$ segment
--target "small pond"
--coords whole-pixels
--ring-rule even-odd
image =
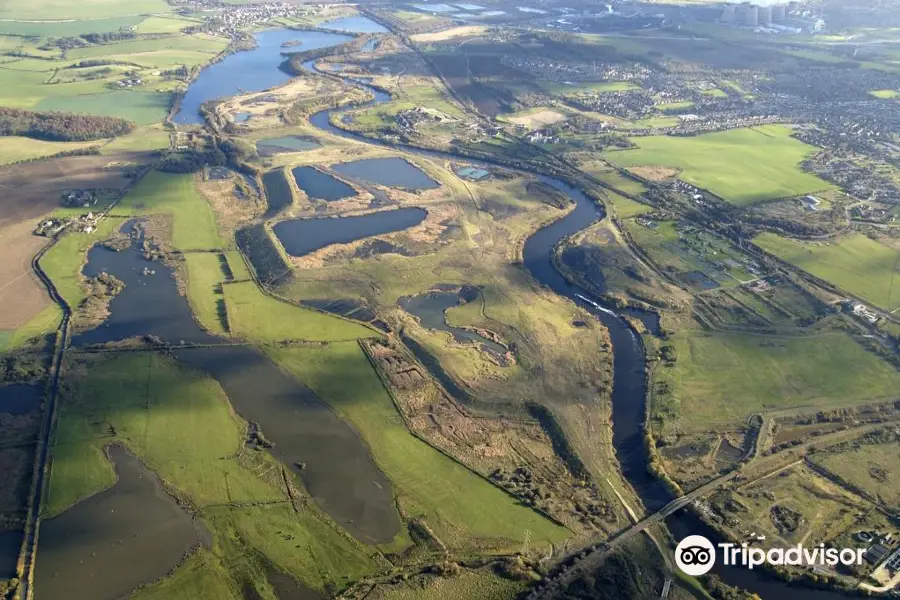
[[[190,85],[173,120],[179,124],[200,124],[202,120],[198,112],[201,105],[205,102],[238,94],[264,90],[285,83],[292,76],[277,67],[285,61],[283,42],[302,41],[300,48],[305,51],[340,44],[353,38],[344,34],[314,31],[300,31],[292,29],[281,28],[261,32],[254,36],[257,43],[256,48],[231,54],[222,60],[203,69],[200,74]]]
[[[493,352],[502,356],[506,354],[507,348],[471,330],[452,326],[446,322],[446,311],[450,308],[463,304],[458,292],[447,292],[431,291],[426,294],[409,297],[401,298],[399,303],[402,308],[419,319],[424,328],[449,332],[457,342],[464,343],[473,342],[485,346]]]
[[[505,11],[499,10],[489,10],[491,11],[486,11],[479,14],[479,16],[484,17],[489,17],[500,16],[506,14]]]
[[[334,201],[354,196],[356,192],[353,188],[344,182],[313,167],[304,166],[293,168],[292,174],[298,187],[302,190],[311,198],[322,199],[328,201]]]
[[[260,156],[266,157],[284,153],[301,152],[316,149],[322,146],[315,137],[291,135],[257,140],[256,145],[257,151]]]
[[[479,181],[489,176],[490,175],[490,171],[486,169],[469,166],[459,168],[456,172],[457,175],[465,179],[473,181]]]
[[[457,3],[454,5],[463,10],[475,11],[482,10],[486,7],[483,6],[469,3]]]
[[[6,385],[0,387],[0,413],[5,413],[13,415],[24,415],[38,409],[42,400],[44,393],[43,387],[38,385],[20,384]]]
[[[523,12],[527,13],[542,14],[547,14],[547,11],[545,10],[529,7],[517,7],[517,10]]]
[[[422,222],[428,214],[424,209],[411,207],[402,209],[377,212],[364,215],[336,218],[292,219],[279,222],[272,228],[286,252],[292,256],[302,256],[332,244],[347,243],[373,236],[399,231],[415,226]]]
[[[96,600],[115,600],[125,597],[135,588],[163,577],[175,568],[189,549],[206,540],[208,534],[200,523],[193,520],[163,488],[155,473],[146,468],[137,457],[120,445],[114,445],[107,449],[118,479],[113,486],[80,502],[59,515],[42,521],[35,579],[36,598],[73,598],[73,590],[78,590],[76,596]]]
[[[365,16],[356,15],[334,19],[320,24],[320,28],[352,32],[357,33],[383,33],[388,31],[385,27]]]
[[[396,157],[384,158],[366,159],[333,165],[332,169],[340,174],[366,181],[391,187],[399,187],[413,190],[432,189],[439,187],[438,183],[419,168],[402,158]]]
[[[234,113],[233,119],[234,123],[240,124],[248,121],[251,117],[251,113],[245,112]]]
[[[379,44],[379,40],[374,38],[369,40],[360,48],[360,52],[368,53],[373,51],[377,48]]]

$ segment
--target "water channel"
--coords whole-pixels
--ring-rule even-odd
[[[659,510],[673,498],[662,483],[648,473],[649,455],[643,441],[646,391],[644,346],[640,338],[624,318],[622,314],[641,319],[649,331],[658,331],[658,319],[656,315],[634,311],[616,312],[594,301],[584,302],[592,296],[588,292],[565,279],[554,266],[551,256],[559,243],[605,216],[602,210],[582,192],[560,180],[532,172],[544,183],[566,194],[575,204],[575,208],[563,218],[539,230],[526,240],[523,251],[523,264],[538,282],[589,310],[608,328],[614,350],[614,375],[612,395],[613,443],[622,472],[650,513]],[[766,600],[838,600],[848,598],[847,594],[793,585],[775,578],[759,570],[752,571],[742,568],[724,567],[720,556],[712,572],[728,583],[757,594]],[[345,108],[319,112],[310,117],[310,122],[319,129],[338,136],[388,148],[401,147],[404,151],[425,156],[454,160],[464,158],[451,153],[394,145],[340,129],[331,124],[331,117],[349,109]],[[668,517],[666,523],[677,540],[693,534],[702,534],[714,540],[717,536],[698,518],[686,510]],[[389,96],[365,85],[376,96],[369,106],[390,100]],[[490,168],[490,163],[465,157],[466,163]]]

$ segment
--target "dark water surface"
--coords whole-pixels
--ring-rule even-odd
[[[364,215],[336,218],[327,217],[308,219],[294,219],[282,221],[273,226],[273,230],[287,253],[293,256],[302,256],[329,245],[340,243],[347,243],[368,237],[403,230],[421,223],[428,214],[422,208],[410,208],[382,211]]]
[[[300,477],[316,504],[356,537],[364,542],[383,543],[390,542],[399,530],[400,522],[394,503],[390,482],[377,467],[362,439],[307,387],[286,374],[259,351],[245,346],[222,347],[179,350],[175,353],[179,361],[207,372],[219,382],[237,412],[246,420],[258,423],[264,436],[275,444],[269,451]]]
[[[340,174],[374,183],[392,187],[399,187],[413,190],[432,189],[439,187],[438,183],[417,167],[400,157],[365,159],[333,165],[332,169]]]
[[[351,36],[341,34],[315,31],[304,31],[282,28],[260,32],[254,36],[258,46],[254,49],[235,53],[204,69],[190,85],[183,99],[178,113],[174,116],[173,121],[179,124],[202,124],[198,111],[201,105],[208,101],[244,93],[264,90],[285,83],[292,76],[278,68],[285,59],[284,53],[302,51],[337,45],[350,40]],[[293,48],[283,48],[281,44],[298,40],[303,43]]]
[[[113,487],[80,502],[60,515],[43,521],[41,525],[39,550],[35,578],[36,597],[41,600],[72,598],[89,598],[93,600],[118,600],[140,585],[154,581],[174,569],[191,548],[206,540],[208,535],[201,523],[191,518],[162,487],[156,475],[145,467],[133,454],[120,445],[109,447],[109,457],[113,462],[118,480]]]
[[[266,217],[270,217],[276,214],[282,209],[292,204],[293,200],[293,195],[289,184],[282,170],[280,169],[275,169],[264,174],[262,178],[263,184],[265,189],[268,206]]]
[[[302,190],[311,198],[316,198],[328,201],[334,201],[354,196],[356,192],[351,186],[336,178],[313,167],[303,166],[292,169],[292,174],[298,187]]]
[[[458,343],[473,342],[485,345],[495,352],[502,355],[506,353],[507,349],[501,345],[470,330],[452,326],[447,323],[445,313],[447,309],[460,305],[459,295],[455,292],[432,292],[426,294],[403,298],[399,302],[402,308],[419,319],[423,327],[449,332]]]
[[[17,576],[17,565],[22,543],[24,538],[24,532],[19,530],[0,531],[0,579],[10,579]]]
[[[36,410],[39,408],[44,394],[44,386],[25,384],[12,384],[0,386],[0,413],[6,413],[14,415],[23,415]]]
[[[378,23],[364,16],[355,15],[353,16],[343,17],[324,22],[319,26],[325,29],[329,29],[353,32],[356,33],[383,33],[389,31]]]
[[[312,150],[321,147],[320,141],[312,137],[292,135],[258,140],[256,144],[257,151],[260,156],[270,156],[282,153],[302,152]]]

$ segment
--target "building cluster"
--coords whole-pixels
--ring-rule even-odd
[[[459,121],[437,110],[429,108],[416,106],[410,109],[398,112],[395,117],[395,122],[401,133],[408,135],[418,132],[419,126],[423,124],[437,124],[447,122]]]
[[[600,61],[581,62],[575,61],[563,61],[540,57],[513,55],[505,55],[500,58],[503,65],[523,72],[542,80],[553,81],[559,83],[602,80],[619,81],[641,81],[645,79],[651,74],[651,70],[645,65],[638,63],[630,63],[624,64],[619,62],[611,63]]]
[[[141,78],[136,77],[134,78],[128,78],[120,80],[115,83],[116,87],[121,88],[129,88],[142,85],[143,83]]]
[[[793,2],[778,4],[758,4],[750,2],[742,2],[738,4],[730,4],[726,5],[720,18],[722,22],[751,27],[761,32],[768,33],[786,33],[791,34],[814,33],[824,30],[825,24],[822,19],[812,15],[807,11],[802,10],[799,2]]]
[[[296,6],[283,2],[252,4],[229,6],[223,9],[221,3],[211,0],[189,0],[181,4],[181,11],[189,14],[202,11],[216,11],[212,15],[206,18],[203,24],[193,29],[200,31],[222,35],[233,39],[240,39],[245,35],[241,32],[250,28],[273,21],[280,18],[298,18],[318,14],[323,9],[321,5],[312,5]]]

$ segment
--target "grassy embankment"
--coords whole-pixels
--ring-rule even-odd
[[[305,383],[358,430],[371,449],[376,462],[394,483],[398,501],[406,515],[423,518],[443,542],[454,548],[478,547],[513,550],[521,546],[524,529],[529,529],[534,543],[559,542],[569,533],[519,503],[502,491],[413,436],[409,431],[357,342],[342,342],[320,347],[283,347],[267,349],[269,355]]]
[[[762,249],[884,310],[891,311],[900,307],[900,289],[894,290],[894,282],[900,280],[900,252],[860,234],[853,234],[825,242],[804,242],[781,237],[770,233],[763,233],[752,240]]]
[[[112,356],[81,356],[67,368],[67,393],[61,402],[53,452],[53,462],[46,516],[60,513],[74,503],[114,484],[114,473],[101,448],[112,441],[124,443],[166,482],[171,492],[199,512],[214,534],[213,556],[204,553],[189,561],[170,578],[144,592],[152,599],[173,586],[204,590],[197,598],[219,599],[225,582],[233,597],[240,598],[239,578],[247,578],[254,586],[265,588],[256,556],[260,555],[317,589],[355,579],[378,568],[380,561],[372,552],[341,533],[312,503],[297,504],[296,510],[289,505],[277,463],[267,454],[244,448],[245,423],[234,414],[223,392],[214,379],[179,366],[170,359],[154,353],[129,353]],[[207,587],[200,584],[219,578],[224,581]],[[225,571],[215,563],[218,559],[230,567]],[[246,506],[274,502],[278,504]]]
[[[893,397],[900,384],[900,374],[891,366],[863,348],[845,333],[831,333],[805,338],[786,338],[692,331],[681,331],[671,341],[676,359],[674,365],[660,365],[654,372],[657,392],[654,396],[653,416],[660,420],[663,430],[699,431],[736,429],[746,422],[748,417],[756,413],[786,414],[824,410]]]
[[[831,188],[830,184],[799,169],[799,163],[815,152],[814,148],[790,137],[791,129],[779,124],[760,127],[739,129],[690,137],[651,136],[632,139],[638,149],[609,152],[604,156],[621,167],[658,166],[681,170],[681,179],[713,193],[738,206],[745,206],[762,201],[799,195]]]

